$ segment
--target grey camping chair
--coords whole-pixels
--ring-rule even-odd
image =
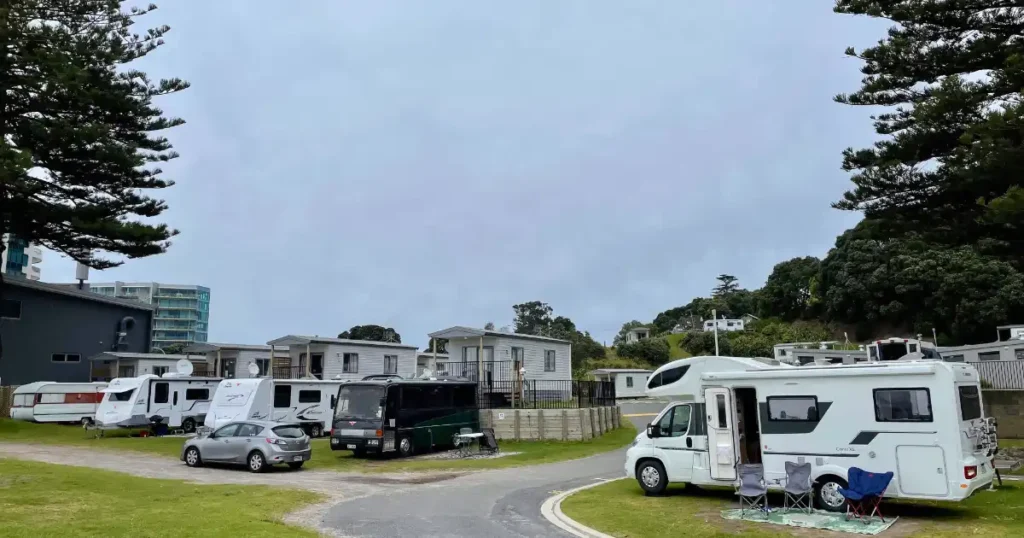
[[[784,505],[783,509],[785,513],[792,509],[806,510],[808,513],[812,513],[811,498],[812,489],[811,482],[811,463],[799,463],[785,462],[786,478],[786,485],[783,490],[784,494]]]
[[[453,440],[455,445],[459,450],[460,457],[467,457],[469,454],[469,450],[472,440],[463,438],[460,436],[465,435],[472,434],[473,432],[472,428],[464,427],[460,429],[459,434],[455,434]]]
[[[739,496],[741,515],[741,519],[745,514],[745,510],[748,508],[761,512],[767,515],[767,511],[761,507],[762,503],[767,509],[767,494],[768,490],[767,485],[764,480],[764,468],[762,464],[738,464],[739,484],[737,490]]]
[[[498,445],[493,428],[483,428],[481,431],[483,435],[481,439],[480,438],[479,448],[481,452],[489,454],[496,454],[500,451]]]

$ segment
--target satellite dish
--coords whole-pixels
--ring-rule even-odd
[[[255,377],[259,374],[260,370],[258,365],[254,363],[249,363],[248,369],[248,373],[249,373],[251,377]]]
[[[176,362],[176,370],[180,375],[187,376],[191,375],[193,372],[193,367],[192,362],[186,359],[182,359]]]

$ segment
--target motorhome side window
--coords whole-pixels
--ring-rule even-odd
[[[185,400],[201,401],[208,400],[210,399],[209,393],[209,389],[205,388],[200,389],[198,388],[194,388],[192,389],[187,389],[185,393]]]
[[[655,374],[649,380],[647,388],[654,388],[673,383],[681,379],[686,373],[690,367],[689,365],[679,366],[680,367],[671,368]]]
[[[154,403],[167,403],[169,400],[169,383],[156,383],[154,393]]]
[[[291,385],[274,385],[274,408],[286,408],[291,407]]]
[[[913,388],[909,389],[874,389],[874,401],[876,421],[881,422],[933,422],[929,390],[924,388]]]
[[[319,403],[321,400],[321,391],[317,390],[300,390],[298,395],[298,399],[299,403]]]
[[[725,395],[719,393],[716,397],[717,410],[718,410],[717,414],[718,428],[723,429],[728,428],[727,417],[728,410],[727,409]]]
[[[769,420],[776,421],[818,421],[818,410],[816,397],[810,396],[788,396],[784,397],[767,397],[767,403],[769,416]]]
[[[960,400],[961,417],[963,421],[968,421],[980,418],[982,414],[982,411],[979,392],[977,386],[961,386],[958,388]]]

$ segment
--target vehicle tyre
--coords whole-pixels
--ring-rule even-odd
[[[198,448],[194,447],[189,447],[186,451],[185,456],[185,460],[186,464],[190,467],[198,467],[202,466],[202,460]]]
[[[645,460],[637,468],[636,476],[639,484],[648,496],[659,495],[664,492],[668,484],[667,475],[663,466],[658,460]]]
[[[403,436],[399,439],[397,448],[398,450],[398,455],[401,457],[409,457],[413,455],[414,451],[412,442],[411,437],[407,436]]]
[[[86,428],[90,426],[94,423],[93,419],[87,417],[83,417],[81,420],[81,424],[83,428]]]
[[[317,438],[321,437],[323,433],[321,425],[317,423],[310,426],[309,431],[309,436],[312,438]]]
[[[846,500],[838,490],[847,487],[847,482],[840,478],[833,476],[822,476],[814,485],[814,496],[815,504],[821,509],[832,512],[841,512],[845,510]]]
[[[257,450],[253,450],[247,457],[247,467],[250,472],[257,473],[265,471],[268,466],[262,453]]]
[[[182,421],[181,428],[186,433],[194,433],[196,430],[196,424],[193,418],[187,418]]]
[[[289,462],[288,465],[292,470],[297,470],[301,469],[304,463],[305,462]]]

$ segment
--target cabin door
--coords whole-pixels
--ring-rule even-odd
[[[708,449],[709,453],[711,477],[716,480],[733,480],[737,479],[736,460],[735,427],[733,417],[733,398],[730,390],[726,388],[708,388],[704,392],[707,413]]]

